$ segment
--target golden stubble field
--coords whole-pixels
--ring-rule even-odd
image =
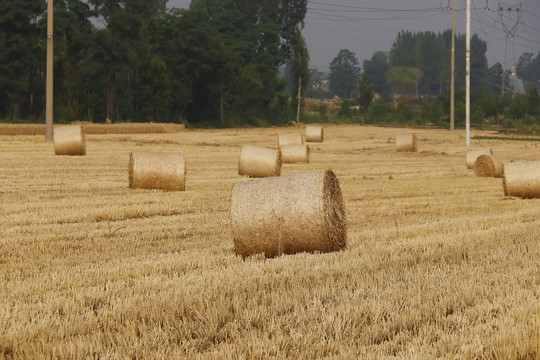
[[[54,156],[53,143],[46,143],[43,136],[0,136],[0,358],[90,358],[113,359],[138,358],[239,359],[291,358],[374,359],[535,359],[537,351],[540,272],[540,199],[505,198],[501,179],[476,177],[465,165],[464,131],[394,129],[350,126],[325,126],[325,143],[311,144],[310,164],[283,164],[282,174],[332,168],[340,180],[347,213],[348,243],[345,251],[327,254],[300,254],[268,259],[258,255],[244,260],[234,254],[229,212],[232,185],[247,178],[236,175],[241,144],[277,148],[277,135],[292,128],[209,130],[193,130],[176,133],[87,135],[86,157]],[[131,150],[180,151],[186,156],[187,192],[128,189],[128,158]],[[540,160],[539,143],[524,141],[472,140],[472,147],[489,147],[510,159]],[[396,153],[394,144],[395,134],[414,131],[418,138],[418,153]],[[490,133],[473,131],[472,135]]]

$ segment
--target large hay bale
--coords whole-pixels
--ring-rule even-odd
[[[537,320],[537,349],[536,360],[540,360],[540,306],[538,307]]]
[[[253,180],[237,183],[232,190],[231,209],[231,217],[235,251],[244,257],[263,252],[267,257],[307,251],[316,251],[327,252],[341,250],[346,246],[346,224],[344,204],[338,179],[331,170],[301,173],[279,177]]]
[[[239,175],[246,175],[250,177],[262,177],[279,176],[281,173],[282,160],[280,151],[266,148],[244,145],[241,151],[238,167],[238,171]]]
[[[409,133],[405,134],[398,134],[396,137],[396,147],[398,152],[416,152],[417,150],[417,144],[416,135],[412,133]]]
[[[540,360],[540,306],[538,307],[537,320],[537,349],[536,360]]]
[[[466,165],[468,169],[473,169],[476,159],[481,155],[490,155],[494,152],[489,148],[482,148],[480,149],[472,150],[468,150],[466,153]]]
[[[320,126],[307,126],[305,130],[305,136],[306,142],[323,142],[324,132],[322,127]]]
[[[184,191],[186,182],[186,173],[185,158],[181,153],[173,152],[134,151],[130,153],[129,168],[129,188],[154,189],[158,189],[170,191]]]
[[[502,177],[503,167],[505,160],[501,157],[495,154],[487,155],[483,154],[483,155],[478,156],[474,164],[474,169],[476,176],[483,177]]]
[[[61,126],[54,128],[54,134],[53,134],[55,154],[58,155],[86,155],[86,149],[84,132],[82,126],[78,125],[69,125],[67,126]]]
[[[282,159],[284,163],[309,163],[309,148],[307,144],[291,144],[289,145],[285,145],[281,147],[281,153]]]
[[[292,132],[290,133],[282,133],[278,135],[278,148],[281,148],[281,146],[295,144],[302,144],[304,143],[302,135],[300,132]]]
[[[504,194],[507,196],[513,196],[525,198],[540,198],[540,161],[521,161],[517,162],[505,162],[503,166],[503,180]]]

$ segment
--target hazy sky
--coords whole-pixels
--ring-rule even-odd
[[[360,63],[372,56],[375,51],[389,51],[399,31],[403,29],[414,32],[423,31],[441,32],[452,27],[452,0],[321,0],[313,1],[309,0],[303,33],[310,53],[310,66],[326,72],[332,59],[343,49],[349,49],[355,53]],[[497,62],[504,63],[505,55],[505,33],[499,20],[498,7],[499,1],[491,0],[471,0],[471,33],[476,34],[488,44],[487,57],[490,66]],[[516,28],[514,41],[516,62],[522,53],[531,52],[536,56],[540,50],[540,0],[516,0],[501,2],[505,9],[502,20],[509,29],[516,25],[517,11],[507,11],[509,5],[514,10],[517,3],[522,5],[522,22]],[[456,0],[456,33],[466,34],[465,0]],[[189,7],[189,0],[169,0],[169,6]],[[512,50],[507,53],[508,63],[511,58]]]

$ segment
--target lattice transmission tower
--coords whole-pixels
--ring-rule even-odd
[[[505,49],[503,71],[510,70],[510,77],[516,77],[516,65],[514,39],[519,24],[525,24],[524,20],[522,16],[522,8],[521,3],[513,5],[511,5],[502,1],[499,1],[497,10],[498,14],[498,20],[502,25],[505,35]],[[502,95],[504,95],[504,80],[505,76],[503,75],[501,90]]]

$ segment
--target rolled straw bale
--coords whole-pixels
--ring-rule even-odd
[[[537,320],[537,349],[536,360],[540,360],[540,306],[538,307]]]
[[[54,128],[53,133],[55,155],[85,155],[86,151],[85,138],[82,126],[80,125],[70,125],[66,126],[61,126]]]
[[[282,133],[278,135],[278,147],[281,148],[281,146],[285,145],[296,144],[302,144],[304,143],[301,132],[292,132],[290,133]]]
[[[185,191],[186,175],[185,157],[180,153],[174,152],[135,151],[130,153],[129,168],[129,188],[154,189],[158,189],[170,191]]]
[[[396,137],[396,147],[398,152],[416,152],[417,150],[417,146],[416,135],[412,133],[409,133],[405,134],[398,134]]]
[[[235,251],[244,257],[263,252],[267,257],[307,251],[316,251],[327,252],[341,250],[346,246],[346,224],[344,204],[341,191],[337,177],[331,170],[293,174],[280,177],[260,179],[237,183],[233,188],[231,202],[231,217]]]
[[[540,306],[538,307],[537,320],[537,349],[536,360],[540,360]]]
[[[478,156],[474,164],[474,169],[476,176],[485,177],[502,177],[503,165],[505,160],[500,156],[495,154],[487,155],[483,154],[483,155]]]
[[[489,148],[482,148],[480,149],[472,150],[468,150],[466,153],[466,165],[468,169],[473,169],[476,159],[481,155],[490,155],[494,152]]]
[[[503,180],[504,194],[507,196],[513,196],[525,198],[540,198],[540,161],[521,161],[517,162],[505,162],[503,166]]]
[[[309,148],[307,144],[291,144],[289,145],[285,145],[281,147],[281,153],[282,159],[284,163],[309,163]]]
[[[244,145],[241,151],[238,167],[238,171],[239,175],[246,175],[250,177],[260,177],[279,176],[281,173],[282,160],[280,151],[266,148]]]
[[[320,126],[307,126],[305,130],[305,136],[306,142],[323,142],[324,132],[322,127]]]

